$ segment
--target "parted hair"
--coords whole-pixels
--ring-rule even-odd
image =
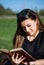
[[[13,48],[23,47],[22,46],[23,42],[26,36],[26,34],[23,30],[20,24],[21,22],[25,20],[30,18],[30,19],[34,20],[38,19],[38,24],[39,30],[44,30],[44,26],[41,21],[37,13],[33,11],[30,9],[23,9],[22,11],[17,14],[17,29],[13,39]]]

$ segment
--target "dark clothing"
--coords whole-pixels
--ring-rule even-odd
[[[36,59],[44,59],[44,30],[43,32],[39,32],[39,33],[36,38],[32,41],[31,42],[26,38],[24,41],[22,48],[24,49],[31,55]]]
[[[44,30],[43,32],[39,32],[39,33],[36,38],[32,41],[30,42],[26,37],[23,43],[22,48],[25,50],[36,59],[44,59]],[[11,63],[7,63],[6,65],[11,65]],[[24,64],[20,64],[18,65],[22,65]]]
[[[10,60],[9,60],[4,64],[7,65],[12,65]]]

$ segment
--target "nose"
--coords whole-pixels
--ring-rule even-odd
[[[28,26],[27,28],[26,26],[26,32],[30,31],[29,30]]]

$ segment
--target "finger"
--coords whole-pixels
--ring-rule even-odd
[[[23,58],[23,54],[22,56],[18,59],[22,59]]]
[[[25,57],[20,60],[22,61],[26,58]]]
[[[32,65],[35,65],[35,62],[31,62],[28,64]]]
[[[17,52],[16,59],[18,59],[19,55]]]
[[[26,62],[22,63],[25,65],[28,65],[28,63]]]
[[[12,56],[13,61],[14,60],[15,52]]]
[[[24,57],[20,57],[19,60],[21,62],[26,58]]]
[[[20,60],[24,58],[23,55],[19,58]]]

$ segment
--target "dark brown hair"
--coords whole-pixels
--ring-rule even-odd
[[[21,26],[20,23],[25,20],[30,18],[30,19],[34,20],[38,19],[38,22],[39,30],[44,30],[44,26],[41,21],[38,15],[36,15],[38,14],[33,11],[29,9],[25,9],[23,10],[19,13],[17,15],[17,30],[13,40],[13,46],[16,47],[21,47],[26,36],[26,33],[23,31]]]

